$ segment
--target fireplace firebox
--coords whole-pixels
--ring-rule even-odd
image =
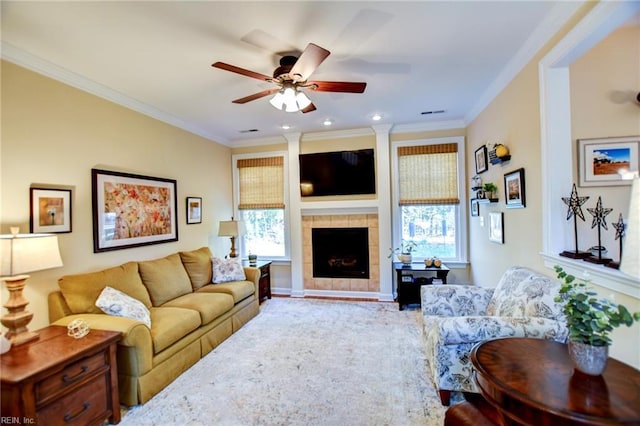
[[[317,278],[354,278],[369,279],[369,253],[368,228],[312,228],[312,244],[313,276]]]

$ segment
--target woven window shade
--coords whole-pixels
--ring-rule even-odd
[[[243,159],[237,161],[237,166],[239,170],[239,182],[240,192],[239,209],[259,209],[284,208],[284,180],[283,157],[267,157],[263,158]]]
[[[458,147],[455,142],[446,144],[398,147],[399,165],[400,205],[437,204],[459,204],[457,177],[458,172],[457,163],[457,153]]]

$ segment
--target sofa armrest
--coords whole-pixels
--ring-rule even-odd
[[[65,327],[75,319],[82,319],[86,321],[90,330],[95,329],[121,332],[122,336],[118,344],[118,368],[120,372],[126,372],[133,375],[140,376],[144,374],[152,368],[152,363],[153,349],[150,329],[145,325],[139,321],[123,317],[112,316],[104,314],[73,314],[62,318],[51,324],[65,326]],[[127,355],[123,356],[126,351]]]
[[[72,314],[71,310],[67,304],[60,290],[48,294],[48,302],[49,322],[52,323],[64,317]]]
[[[261,273],[260,271],[261,270],[256,267],[245,266],[244,269],[246,280],[254,283],[255,291],[255,297],[259,297],[259,281]]]
[[[453,316],[476,315],[483,315],[493,293],[493,288],[489,288],[470,285],[427,285],[421,287],[421,298],[422,314],[425,316]]]
[[[469,316],[465,317],[438,318],[431,322],[432,330],[439,333],[441,343],[445,345],[454,345],[466,343],[474,343],[490,339],[508,337],[518,337],[541,338],[565,342],[568,335],[568,331],[564,323],[551,319],[539,317],[506,317],[484,316]]]

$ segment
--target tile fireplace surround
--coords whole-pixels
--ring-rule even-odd
[[[379,227],[377,214],[345,214],[341,215],[314,215],[302,216],[303,263],[303,281],[305,290],[318,290],[364,292],[378,293],[380,289]],[[368,228],[369,248],[369,261],[370,275],[369,279],[331,278],[313,278],[312,243],[312,228],[362,228]]]

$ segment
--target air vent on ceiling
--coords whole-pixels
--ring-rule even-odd
[[[445,110],[435,110],[431,111],[427,111],[421,112],[421,115],[425,115],[440,114],[445,112]]]
[[[256,129],[248,129],[244,130],[240,130],[239,132],[242,133],[248,133],[257,132],[260,130]]]

